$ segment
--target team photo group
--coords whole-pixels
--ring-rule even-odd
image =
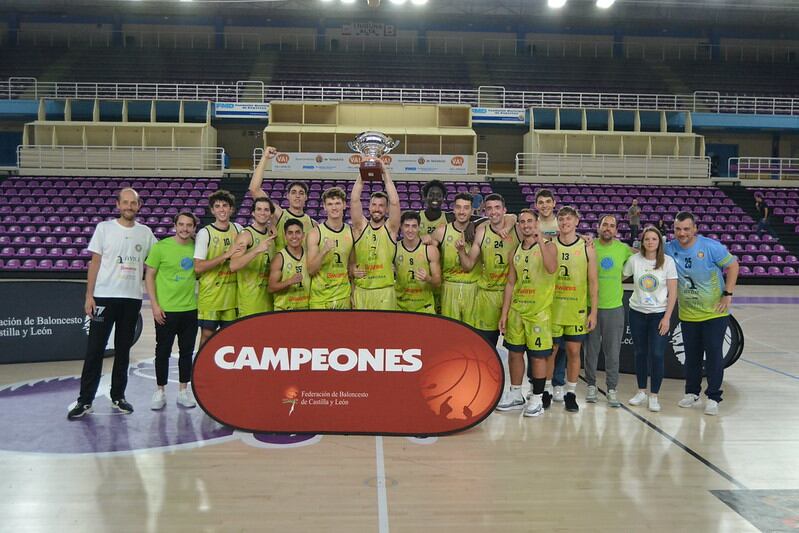
[[[658,395],[663,378],[664,353],[671,336],[672,315],[677,307],[685,350],[685,394],[677,405],[686,409],[704,403],[704,414],[717,415],[722,397],[723,345],[739,264],[720,242],[697,234],[697,221],[690,212],[676,213],[670,242],[659,228],[647,225],[641,232],[631,216],[632,247],[618,238],[619,221],[612,213],[601,217],[590,235],[577,234],[581,215],[573,206],[558,206],[550,189],[537,190],[533,207],[510,215],[500,194],[487,194],[480,204],[470,193],[455,193],[449,213],[442,209],[449,190],[440,180],[427,181],[422,188],[425,209],[402,212],[398,193],[388,169],[383,169],[381,190],[362,200],[364,184],[359,175],[349,193],[336,186],[322,192],[321,202],[326,218],[318,224],[305,210],[309,189],[303,181],[288,184],[285,208],[269,197],[262,187],[266,167],[278,152],[269,146],[252,174],[249,190],[253,199],[250,223],[245,228],[234,222],[236,197],[220,189],[207,198],[213,222],[202,227],[195,214],[187,211],[175,215],[174,235],[157,242],[149,227],[135,221],[141,202],[136,190],[125,188],[117,194],[118,218],[98,223],[91,240],[85,312],[92,320],[77,402],[70,406],[68,418],[75,421],[90,412],[100,381],[105,348],[114,325],[114,361],[111,390],[112,406],[121,413],[133,413],[134,408],[125,398],[129,358],[144,288],[149,296],[156,334],[155,363],[157,385],[149,408],[159,410],[166,406],[170,355],[174,341],[178,341],[179,390],[175,401],[185,409],[196,405],[189,386],[198,330],[200,347],[219,329],[239,318],[272,311],[360,309],[439,314],[474,327],[492,346],[500,342],[507,348],[510,383],[497,406],[497,411],[521,411],[525,417],[537,417],[558,401],[567,412],[578,412],[577,384],[582,366],[587,387],[585,402],[599,401],[596,373],[600,351],[604,354],[607,406],[620,407],[619,354],[627,322],[632,337],[638,390],[629,391],[628,405],[661,411]],[[623,304],[625,279],[634,284],[628,312]],[[700,397],[703,373],[707,381],[704,402]],[[522,388],[526,377],[531,390],[525,395]]]

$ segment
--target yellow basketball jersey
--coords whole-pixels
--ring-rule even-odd
[[[421,235],[427,235],[431,234],[439,227],[446,225],[447,221],[446,214],[442,211],[440,215],[437,219],[433,220],[428,219],[423,209],[420,213],[420,219],[421,217],[419,233]]]
[[[508,237],[504,239],[491,228],[487,222],[485,232],[481,245],[481,261],[482,271],[478,283],[478,287],[484,290],[503,291],[505,286],[512,255],[519,243],[518,238],[515,231],[511,231]]]
[[[569,245],[563,244],[559,238],[555,240],[557,246],[558,262],[558,272],[552,309],[553,324],[560,325],[583,325],[586,319],[588,286],[588,263],[585,242],[578,236],[575,241]]]
[[[230,269],[229,261],[225,261],[212,269],[204,272],[200,275],[199,282],[198,307],[201,311],[219,311],[237,308],[237,277]],[[207,231],[209,235],[208,249],[206,259],[213,259],[225,253],[234,242],[239,230],[234,224],[230,223],[228,229],[223,231],[210,224],[204,227],[201,231]]]
[[[258,255],[243,268],[237,271],[239,317],[272,310],[272,296],[268,291],[268,283],[271,260],[274,256],[275,248],[273,240],[266,252]],[[251,225],[243,229],[251,235],[251,243],[248,250],[259,245],[262,240],[268,237],[269,233],[262,233]]]
[[[280,217],[277,222],[276,227],[275,249],[278,250],[284,249],[286,245],[285,236],[285,224],[288,220],[293,218],[298,220],[302,223],[306,240],[309,233],[313,227],[313,221],[310,216],[306,213],[300,216],[296,216],[287,209],[283,209]]]
[[[333,241],[335,245],[323,258],[320,270],[311,279],[310,302],[330,302],[350,298],[351,288],[348,273],[348,261],[353,245],[353,239],[351,227],[346,223],[339,231],[332,230],[324,223],[318,226],[320,235],[318,244],[321,252],[326,240]]]
[[[523,243],[518,245],[513,256],[513,267],[515,271],[516,277],[511,304],[511,308],[524,318],[530,320],[534,320],[536,316],[543,311],[550,309],[554,296],[557,273],[550,274],[544,267],[540,244],[537,243],[525,250]]]
[[[391,286],[394,282],[393,260],[397,247],[385,224],[375,230],[368,222],[365,229],[355,244],[355,260],[358,268],[366,270],[366,276],[362,278],[355,278],[354,282],[359,288],[368,289],[376,289]]]
[[[422,312],[429,310],[434,310],[434,302],[433,287],[430,283],[418,281],[416,277],[416,270],[423,269],[430,275],[430,264],[427,254],[427,246],[419,242],[413,250],[407,250],[401,240],[397,243],[394,264],[396,271],[396,280],[395,289],[398,308],[403,311]]]
[[[298,273],[302,275],[302,279],[301,283],[292,285],[280,292],[274,293],[274,311],[282,311],[302,309],[308,309],[309,305],[309,298],[311,285],[307,267],[307,257],[303,248],[300,258],[295,257],[285,248],[278,252],[282,257],[281,281],[285,281]]]
[[[446,225],[443,240],[440,247],[441,251],[441,255],[442,275],[443,281],[459,283],[474,283],[479,279],[481,269],[479,263],[469,272],[464,271],[461,265],[459,255],[454,243],[463,238],[463,233],[455,228],[454,223],[450,223]]]

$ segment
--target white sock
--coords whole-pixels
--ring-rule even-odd
[[[533,404],[542,404],[542,394],[535,394],[532,396],[532,400]]]
[[[545,383],[545,391],[549,392],[551,395],[553,391],[552,381],[548,379]]]
[[[566,392],[569,393],[575,393],[577,384],[576,382],[568,382],[567,380],[566,387]]]

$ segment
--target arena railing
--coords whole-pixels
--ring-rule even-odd
[[[770,158],[748,157],[741,157],[737,158],[730,158],[728,161],[730,175],[742,180],[776,180],[780,181],[791,180],[799,180],[799,158]]]
[[[205,172],[222,171],[225,157],[224,149],[215,147],[129,147],[85,146],[19,145],[17,149],[17,164],[21,173],[38,170],[126,171],[137,172]]]
[[[710,175],[710,161],[709,157],[688,156],[595,155],[579,154],[532,153],[517,153],[515,160],[516,177],[573,178],[589,177],[594,178],[676,179],[708,179]]]
[[[274,100],[310,100],[448,104],[480,105],[480,89],[384,88],[365,87],[264,85],[256,81],[240,81],[234,84],[104,83],[78,82],[40,82],[34,78],[10,78],[0,84],[0,99],[132,99],[181,100],[202,100],[226,102],[268,102]],[[740,114],[799,115],[799,98],[743,96],[727,96],[714,92],[698,92],[686,95],[573,92],[503,91],[492,97],[492,107],[525,109],[529,107],[685,111]]]

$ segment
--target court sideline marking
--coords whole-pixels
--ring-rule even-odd
[[[383,436],[376,436],[376,486],[377,488],[379,533],[389,533],[388,510],[384,459],[383,440]]]
[[[686,445],[651,421],[630,409],[622,403],[619,407],[630,414],[656,432],[693,457],[741,490],[749,490],[746,486],[731,475]],[[603,395],[607,396],[607,392],[600,388],[596,387]],[[585,381],[584,377],[580,376],[581,380]]]

